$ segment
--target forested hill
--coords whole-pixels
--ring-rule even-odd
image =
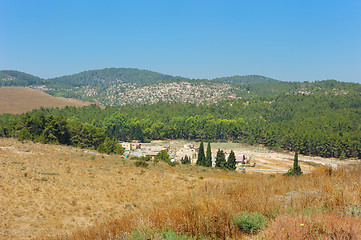
[[[114,82],[132,83],[141,84],[151,84],[159,82],[169,81],[192,80],[184,77],[167,75],[147,70],[143,70],[134,68],[104,68],[106,69],[84,71],[76,74],[70,75],[47,79],[43,79],[23,72],[12,70],[6,70],[0,71],[0,86],[22,86],[41,85],[43,84],[52,86],[67,87],[80,87],[86,85],[95,85]],[[218,82],[247,85],[252,85],[268,83],[275,83],[280,81],[266,77],[255,75],[247,75],[245,76],[238,76],[224,77],[212,79],[214,82]]]
[[[155,72],[151,71],[131,68],[107,68],[100,70],[95,70],[85,71],[77,74],[50,79],[53,85],[54,84],[77,87],[80,87],[86,85],[95,85],[114,82],[132,83],[147,84],[169,80],[176,79],[176,77]]]
[[[216,78],[212,80],[214,81],[223,82],[236,84],[249,85],[265,84],[270,83],[280,83],[281,81],[270,78],[257,75],[251,75],[241,76],[235,75],[237,76],[226,77]]]
[[[206,105],[171,103],[160,102],[152,105],[112,107],[102,109],[95,105],[81,108],[69,107],[62,109],[43,109],[20,115],[0,115],[0,137],[20,137],[36,141],[60,143],[86,147],[96,147],[107,137],[125,141],[135,139],[142,141],[154,139],[199,139],[215,141],[223,140],[244,142],[250,144],[262,144],[273,149],[297,150],[302,154],[326,157],[349,158],[361,158],[361,94],[345,94],[339,95],[316,93],[311,95],[297,94],[284,94],[277,97],[262,97],[232,100]],[[95,144],[94,139],[98,139]]]
[[[51,95],[59,97],[73,98],[96,103],[101,105],[112,106],[152,104],[159,102],[169,102],[207,104],[216,103],[221,101],[228,100],[261,96],[277,96],[281,94],[303,94],[308,95],[317,93],[334,94],[332,95],[361,93],[361,85],[354,83],[345,83],[332,80],[309,82],[284,82],[269,78],[257,75],[237,76],[218,78],[212,80],[200,79],[191,79],[167,75],[146,70],[142,70],[131,68],[107,68],[100,70],[95,70],[87,71],[72,75],[49,79],[44,79],[25,73],[17,71],[0,71],[0,86],[26,86],[34,89],[43,91]]]
[[[34,86],[46,84],[46,80],[29,74],[18,71],[10,70],[2,70],[4,71],[0,71],[0,87],[3,86]]]

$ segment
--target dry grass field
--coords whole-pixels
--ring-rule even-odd
[[[28,88],[22,87],[0,87],[0,114],[9,113],[13,114],[24,113],[41,107],[48,108],[57,107],[62,108],[66,106],[75,106],[79,107],[89,105],[90,103],[74,99],[70,99],[57,97],[52,96],[43,92]]]
[[[0,138],[0,239],[132,239],[132,233],[138,231],[154,239],[162,239],[153,230],[158,229],[171,229],[175,232],[204,239],[361,239],[361,191],[359,187],[361,182],[361,165],[357,164],[343,167],[336,170],[325,167],[316,168],[312,173],[297,177],[285,177],[277,174],[271,175],[256,173],[229,172],[221,170],[200,167],[179,165],[172,167],[162,162],[149,162],[149,168],[136,168],[133,161],[113,155],[100,155],[92,151],[64,146],[50,145],[28,142],[21,143],[16,140]],[[269,219],[267,227],[256,235],[244,234],[232,221],[233,217],[245,210],[260,212]]]

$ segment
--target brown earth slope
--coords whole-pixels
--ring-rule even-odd
[[[47,108],[56,107],[62,108],[66,106],[75,106],[79,107],[84,106],[91,104],[91,103],[78,100],[74,99],[70,99],[52,96],[43,92],[28,88],[22,87],[0,87],[0,114],[9,113],[13,114],[22,113],[43,107]]]

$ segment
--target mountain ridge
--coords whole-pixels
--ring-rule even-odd
[[[51,78],[43,78],[30,74],[16,70],[0,70],[0,81],[10,77],[12,77],[19,80],[28,81],[28,84],[41,83],[47,83],[53,81],[67,82],[70,78],[73,82],[74,79],[82,81],[88,78],[102,78],[107,81],[118,79],[124,76],[126,82],[131,82],[135,83],[142,82],[151,82],[171,80],[180,80],[178,79],[187,80],[212,81],[232,83],[249,84],[253,84],[275,82],[282,82],[278,80],[263,76],[254,74],[250,75],[236,75],[224,77],[215,78],[211,79],[200,79],[188,78],[180,76],[174,76],[160,73],[153,71],[143,69],[133,68],[116,68],[107,68],[90,70],[82,71],[78,73]],[[142,77],[141,73],[145,74]],[[99,73],[104,73],[100,75]]]
[[[151,104],[161,101],[168,102],[172,102],[206,104],[232,99],[254,97],[263,97],[274,96],[282,94],[303,94],[326,93],[336,94],[361,93],[361,84],[340,82],[335,80],[329,80],[310,82],[286,82],[258,75],[251,75],[241,76],[237,75],[212,79],[192,79],[179,76],[173,76],[147,70],[132,68],[103,68],[105,69],[90,70],[70,75],[62,76],[54,78],[44,79],[23,72],[12,70],[6,70],[0,71],[0,86],[23,86],[42,91],[57,97],[75,98],[80,100],[93,102],[101,105],[118,106],[130,104],[134,105]]]

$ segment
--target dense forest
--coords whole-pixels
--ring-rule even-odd
[[[309,95],[301,94],[283,94],[276,97],[259,97],[226,101],[208,105],[169,103],[160,102],[156,104],[137,106],[108,107],[104,109],[94,105],[81,108],[69,107],[62,109],[42,109],[20,115],[13,115],[5,114],[0,117],[0,136],[28,138],[36,141],[49,142],[96,148],[107,139],[116,139],[124,141],[135,139],[142,141],[148,141],[154,139],[183,139],[215,141],[223,140],[236,141],[251,144],[261,144],[270,148],[288,150],[293,151],[297,149],[302,154],[326,157],[349,158],[354,157],[361,158],[361,94],[346,94],[338,95],[321,93]]]

